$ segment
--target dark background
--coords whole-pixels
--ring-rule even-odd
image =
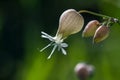
[[[87,39],[85,39],[81,37],[81,33],[83,30],[73,36],[68,37],[65,41],[70,45],[67,49],[68,54],[69,55],[65,56],[60,52],[56,51],[55,52],[50,60],[47,60],[48,55],[49,55],[52,48],[49,48],[43,52],[39,52],[38,48],[40,49],[49,43],[49,41],[40,37],[41,35],[40,31],[43,31],[49,34],[54,36],[57,30],[59,22],[59,18],[63,11],[72,8],[78,11],[84,9],[92,11],[114,17],[119,18],[120,18],[120,0],[65,0],[0,0],[0,80],[78,80],[75,74],[74,73],[74,68],[77,63],[82,62],[86,62],[91,64],[95,66],[95,73],[92,79],[93,80],[118,80],[120,79],[119,74],[120,76],[120,62],[119,64],[120,58],[120,35],[119,37],[120,31],[120,25],[116,24],[111,27],[110,35],[107,39],[102,42],[98,44],[93,45],[92,43],[92,39],[91,38]],[[101,18],[88,14],[84,13],[86,14],[82,14],[85,20],[85,23],[84,28],[88,21],[96,19],[100,21],[101,21]]]

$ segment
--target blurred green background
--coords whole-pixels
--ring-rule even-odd
[[[95,66],[95,73],[92,79],[93,80],[120,80],[120,46],[120,25],[116,24],[111,27],[110,36],[104,41],[98,44],[94,45],[92,43],[92,39],[85,39],[81,37],[81,33],[82,31],[69,37],[64,41],[70,45],[67,49],[68,54],[69,55],[65,56],[60,52],[56,51],[55,52],[50,60],[47,60],[48,55],[50,54],[51,48],[49,48],[46,50],[40,53],[38,49],[42,48],[49,43],[49,41],[40,37],[41,35],[40,31],[43,31],[49,34],[54,36],[57,30],[59,22],[59,18],[63,11],[67,9],[73,8],[77,10],[78,11],[84,9],[104,14],[110,16],[118,18],[120,18],[120,0],[0,0],[0,80],[78,80],[74,72],[74,68],[77,63],[82,62],[86,62],[91,64]],[[89,14],[81,14],[83,15],[85,20],[85,23],[84,28],[88,21],[95,19],[101,20],[100,18]]]

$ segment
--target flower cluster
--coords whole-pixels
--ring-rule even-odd
[[[84,37],[92,37],[93,35],[93,43],[98,43],[106,39],[109,35],[110,29],[109,29],[113,24],[118,23],[119,25],[120,21],[118,19],[114,18],[104,15],[96,13],[90,11],[82,10],[83,11],[79,11],[79,13],[85,12],[98,16],[103,18],[103,20],[104,21],[100,22],[97,20],[92,20],[89,22],[88,23],[84,29],[82,35]]]
[[[105,25],[105,24],[98,23],[100,22],[96,20],[93,20],[89,22],[85,28],[82,34],[83,37],[89,37],[93,36],[93,43],[97,43],[102,41],[108,37],[109,33],[110,29],[109,31],[109,26],[108,25],[110,24]]]
[[[109,34],[109,27],[113,25],[115,23],[119,23],[120,25],[120,21],[118,19],[114,18],[104,15],[100,14],[85,10],[82,10],[77,12],[77,11],[73,9],[69,9],[65,11],[64,11],[60,17],[59,22],[59,26],[56,34],[55,37],[53,37],[42,31],[41,34],[42,34],[41,37],[44,38],[45,38],[51,41],[51,43],[50,43],[42,49],[40,50],[41,52],[50,46],[54,46],[49,56],[48,57],[49,60],[56,49],[57,47],[58,49],[58,51],[62,51],[62,52],[65,56],[67,53],[64,48],[68,47],[68,44],[63,42],[65,41],[64,40],[69,36],[72,34],[78,33],[83,27],[84,23],[84,19],[81,14],[82,13],[87,13],[95,15],[103,18],[105,20],[101,23],[97,20],[93,20],[88,23],[85,28],[82,34],[83,37],[89,37],[93,36],[93,42],[96,43],[100,42],[107,38]]]

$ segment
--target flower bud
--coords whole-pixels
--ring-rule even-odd
[[[60,17],[59,23],[59,27],[57,32],[56,37],[61,36],[62,39],[64,39],[70,35],[78,32],[81,30],[84,24],[84,19],[83,18],[76,10],[72,9],[67,9],[69,10],[64,11]]]
[[[109,28],[106,26],[103,25],[101,26],[97,29],[93,38],[93,42],[97,43],[102,41],[108,37],[109,35]]]
[[[77,76],[80,80],[86,80],[92,75],[93,75],[94,70],[94,66],[86,64],[87,63],[78,63],[75,68],[75,72]]]
[[[99,23],[100,25],[99,21],[95,20],[93,20],[89,22],[86,26],[82,34],[83,37],[89,37],[93,36],[95,32],[98,27]]]

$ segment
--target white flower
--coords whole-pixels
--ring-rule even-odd
[[[83,18],[76,10],[72,9],[67,9],[69,10],[64,11],[60,18],[59,23],[59,27],[55,37],[53,37],[44,32],[40,32],[42,33],[42,37],[41,35],[42,38],[46,38],[50,40],[52,42],[49,44],[41,50],[39,51],[42,51],[49,47],[50,46],[54,46],[52,51],[50,55],[48,57],[49,60],[57,47],[58,47],[58,51],[60,51],[60,49],[65,56],[67,54],[64,48],[68,47],[68,44],[63,42],[65,38],[66,39],[69,35],[74,34],[80,31],[82,28],[84,24],[84,19]]]

